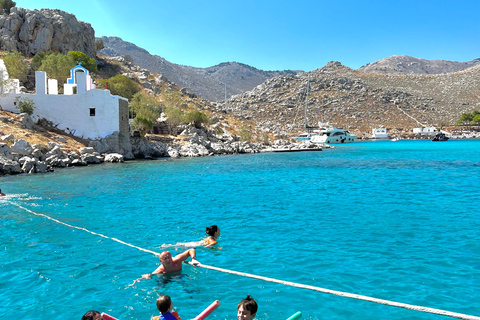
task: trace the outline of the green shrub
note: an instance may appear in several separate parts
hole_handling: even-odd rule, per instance
[[[29,66],[25,62],[25,58],[21,53],[17,51],[13,51],[4,55],[2,58],[5,64],[5,66],[9,75],[9,78],[18,79],[22,82],[26,81],[29,70]]]
[[[140,91],[140,86],[134,81],[127,77],[123,75],[117,75],[106,80],[103,79],[98,81],[99,85],[106,88],[106,82],[108,82],[108,88],[113,95],[118,95],[128,99],[128,100],[132,100],[133,96]]]
[[[137,130],[143,135],[151,130],[154,124],[159,117],[161,112],[159,105],[155,99],[151,96],[139,92],[134,95],[129,106],[130,112],[135,115],[133,122],[133,127]]]
[[[251,141],[252,135],[252,134],[248,128],[244,125],[239,129],[238,134],[240,138],[241,141]]]
[[[60,83],[66,83],[67,79],[70,75],[70,69],[76,65],[72,57],[60,53],[56,53],[52,52],[45,55],[41,61],[40,67],[38,67],[38,71],[45,71],[50,78],[57,79],[60,87]]]
[[[178,133],[178,126],[185,123],[185,117],[182,110],[176,107],[168,106],[163,105],[163,111],[166,115],[167,117],[167,123],[171,132],[175,135]]]
[[[270,143],[269,137],[267,133],[263,132],[261,135],[261,140],[263,144],[267,145],[271,144]]]
[[[21,113],[26,113],[30,115],[32,115],[34,111],[35,108],[33,100],[29,98],[23,97],[18,97],[16,98],[17,104],[17,108],[20,112]]]
[[[88,71],[93,73],[97,71],[97,67],[95,59],[91,58],[88,57],[85,53],[78,51],[70,51],[66,54],[74,61],[75,66],[79,64],[77,63],[81,63],[82,66],[88,70]]]
[[[197,128],[201,128],[202,123],[203,124],[207,124],[208,118],[206,114],[197,110],[193,110],[195,111],[188,112],[185,116],[185,120],[187,123],[191,123]]]
[[[11,8],[15,7],[17,3],[11,0],[0,0],[0,12],[3,14],[10,14],[10,12]]]
[[[101,40],[97,40],[95,43],[96,49],[96,51],[99,51],[103,49],[104,47],[104,45],[103,40],[99,39]]]

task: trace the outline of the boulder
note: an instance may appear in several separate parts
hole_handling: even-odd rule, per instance
[[[33,127],[34,123],[34,122],[28,113],[21,113],[20,116],[21,116],[20,121],[23,127],[30,130]]]
[[[200,144],[191,143],[187,143],[180,148],[179,153],[181,156],[186,157],[194,157],[205,156],[210,155],[210,154],[209,150],[202,145]]]
[[[63,150],[62,151],[58,145],[55,145],[54,148],[49,151],[45,154],[45,157],[50,158],[48,157],[55,156],[58,158],[63,157],[67,157],[67,155]]]
[[[87,162],[81,159],[76,159],[72,160],[72,165],[75,166],[87,166],[88,164]]]
[[[9,135],[5,135],[0,138],[2,142],[3,141],[15,140],[13,139],[15,139],[13,134],[7,134]]]
[[[95,151],[93,147],[83,147],[79,149],[80,155],[91,154],[93,154]]]
[[[92,154],[88,154],[88,153],[86,154],[82,154],[81,156],[81,160],[86,162],[88,164],[97,164],[101,163],[101,159],[100,159],[96,156]]]
[[[7,158],[0,155],[0,174],[17,174],[22,172],[22,170],[19,163],[10,159],[7,159]]]
[[[12,159],[11,148],[5,143],[0,143],[0,156],[4,157],[8,159]]]
[[[14,153],[21,155],[29,155],[32,153],[33,149],[28,142],[22,139],[16,139],[15,138],[14,143],[11,147],[11,152]]]
[[[113,163],[120,162],[124,162],[124,158],[123,155],[116,153],[109,153],[111,154],[106,154],[105,157],[104,161],[107,162]]]

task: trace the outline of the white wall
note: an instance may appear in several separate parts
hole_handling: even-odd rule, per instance
[[[85,92],[85,85],[80,90],[84,93],[73,95],[53,95],[45,94],[46,90],[46,79],[40,76],[37,80],[37,94],[26,94],[10,93],[5,97],[0,98],[0,103],[3,109],[12,112],[19,112],[14,104],[16,97],[25,97],[33,100],[35,107],[34,114],[53,122],[59,129],[63,130],[67,129],[76,136],[86,138],[102,138],[120,129],[119,120],[121,116],[119,113],[119,99],[127,100],[126,98],[111,95],[109,90],[93,89]],[[95,108],[95,116],[90,116],[90,108]]]

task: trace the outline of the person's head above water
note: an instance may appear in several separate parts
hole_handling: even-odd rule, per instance
[[[216,226],[218,225],[213,225],[211,226],[206,228],[205,232],[210,236],[217,238],[219,235],[220,237],[220,229]]]
[[[252,320],[255,316],[258,309],[258,306],[256,300],[250,297],[250,295],[246,295],[248,296],[240,302],[237,307],[238,313],[237,311],[237,316],[239,320]]]
[[[161,263],[165,269],[165,271],[171,270],[173,265],[173,259],[171,253],[168,251],[164,251],[160,253],[159,259]]]
[[[170,311],[172,309],[173,305],[173,304],[170,297],[167,295],[163,295],[158,298],[156,302],[157,309],[162,313],[166,313]]]
[[[102,320],[103,318],[99,312],[94,310],[90,310],[82,316],[82,320]]]

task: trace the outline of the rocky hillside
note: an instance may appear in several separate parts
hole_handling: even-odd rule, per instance
[[[51,50],[65,54],[69,51],[79,51],[83,52],[93,59],[96,54],[94,31],[90,24],[77,20],[75,16],[60,10],[52,9],[31,10],[14,7],[9,15],[4,14],[0,16],[0,50],[9,51],[18,51],[27,56],[32,56],[38,52]]]
[[[309,75],[310,83],[308,102],[308,125],[315,125],[319,122],[329,122],[339,127],[346,128],[362,137],[368,137],[372,128],[382,125],[388,128],[390,134],[405,135],[412,132],[413,127],[452,125],[457,121],[462,113],[480,109],[480,64],[458,72],[435,75],[408,75],[374,74],[348,68],[337,62],[331,62],[322,68],[304,74],[283,76],[271,79],[249,91],[229,99],[226,112],[255,123],[255,132],[269,132],[281,137],[291,136],[303,131],[306,89]],[[218,110],[225,109],[225,105],[219,103],[214,107]]]
[[[395,74],[438,74],[454,72],[466,69],[476,65],[480,64],[480,58],[467,62],[460,62],[444,60],[428,60],[416,58],[404,55],[395,55],[374,62],[360,68],[359,70],[372,73]]]
[[[224,63],[208,68],[198,68],[180,65],[172,63],[157,55],[152,55],[147,51],[129,42],[124,41],[120,38],[116,37],[104,37],[96,39],[102,40],[105,47],[98,53],[107,56],[124,56],[129,55],[135,64],[152,72],[155,72],[165,77],[177,85],[185,88],[199,96],[212,101],[219,101],[225,99],[225,83],[227,87],[227,97],[242,93],[253,88],[268,79],[279,76],[289,74],[295,75],[299,71],[263,71],[247,65],[235,62],[230,62]]]

